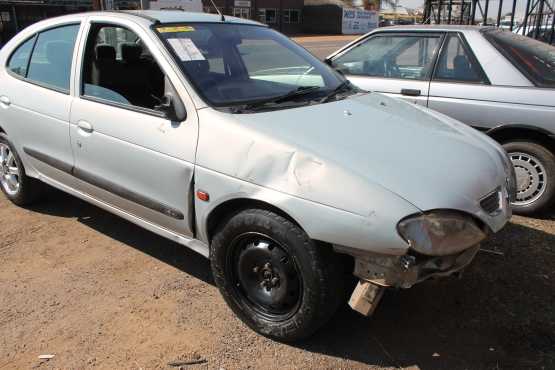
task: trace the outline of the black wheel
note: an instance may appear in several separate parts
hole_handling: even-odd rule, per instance
[[[5,134],[0,133],[0,188],[7,198],[15,204],[19,206],[28,205],[37,199],[42,192],[43,185],[37,180],[26,176],[24,167],[19,156]]]
[[[295,341],[308,337],[324,324],[333,315],[344,298],[343,289],[343,272],[341,263],[332,263],[334,253],[329,249],[312,241],[298,226],[285,218],[270,211],[257,209],[248,209],[235,214],[224,223],[214,237],[210,250],[211,263],[215,281],[227,303],[238,317],[251,328],[261,334],[280,341]]]
[[[553,153],[541,145],[536,143],[523,141],[516,141],[503,144],[514,166],[517,179],[517,190],[516,199],[512,206],[514,213],[525,215],[536,214],[546,210],[553,202],[555,191],[555,157]]]

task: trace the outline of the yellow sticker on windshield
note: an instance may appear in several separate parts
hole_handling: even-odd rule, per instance
[[[191,26],[168,26],[166,27],[159,27],[157,28],[158,32],[163,33],[168,33],[187,32],[191,32],[195,29]]]

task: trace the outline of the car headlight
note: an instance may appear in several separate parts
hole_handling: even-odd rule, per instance
[[[438,256],[455,254],[473,246],[479,243],[487,237],[486,233],[482,230],[474,219],[464,214],[452,211],[433,211],[429,213],[412,216],[404,219],[399,222],[397,227],[400,235],[405,239],[412,249],[422,254]]]

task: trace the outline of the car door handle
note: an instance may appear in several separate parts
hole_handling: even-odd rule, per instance
[[[4,104],[4,105],[8,106],[12,103],[11,102],[9,98],[5,96],[1,96],[0,99],[0,103]]]
[[[402,95],[411,96],[420,96],[421,94],[421,90],[415,89],[401,89],[401,93]]]
[[[87,133],[91,133],[94,131],[93,127],[89,122],[83,121],[78,121],[77,125],[79,129]]]

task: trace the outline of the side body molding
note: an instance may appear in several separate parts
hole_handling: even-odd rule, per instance
[[[180,220],[184,220],[184,214],[179,210],[150,198],[127,189],[117,184],[103,178],[97,176],[85,170],[77,168],[72,165],[30,148],[24,147],[23,149],[26,154],[33,158],[90,184],[107,191],[127,200],[175,219]]]

